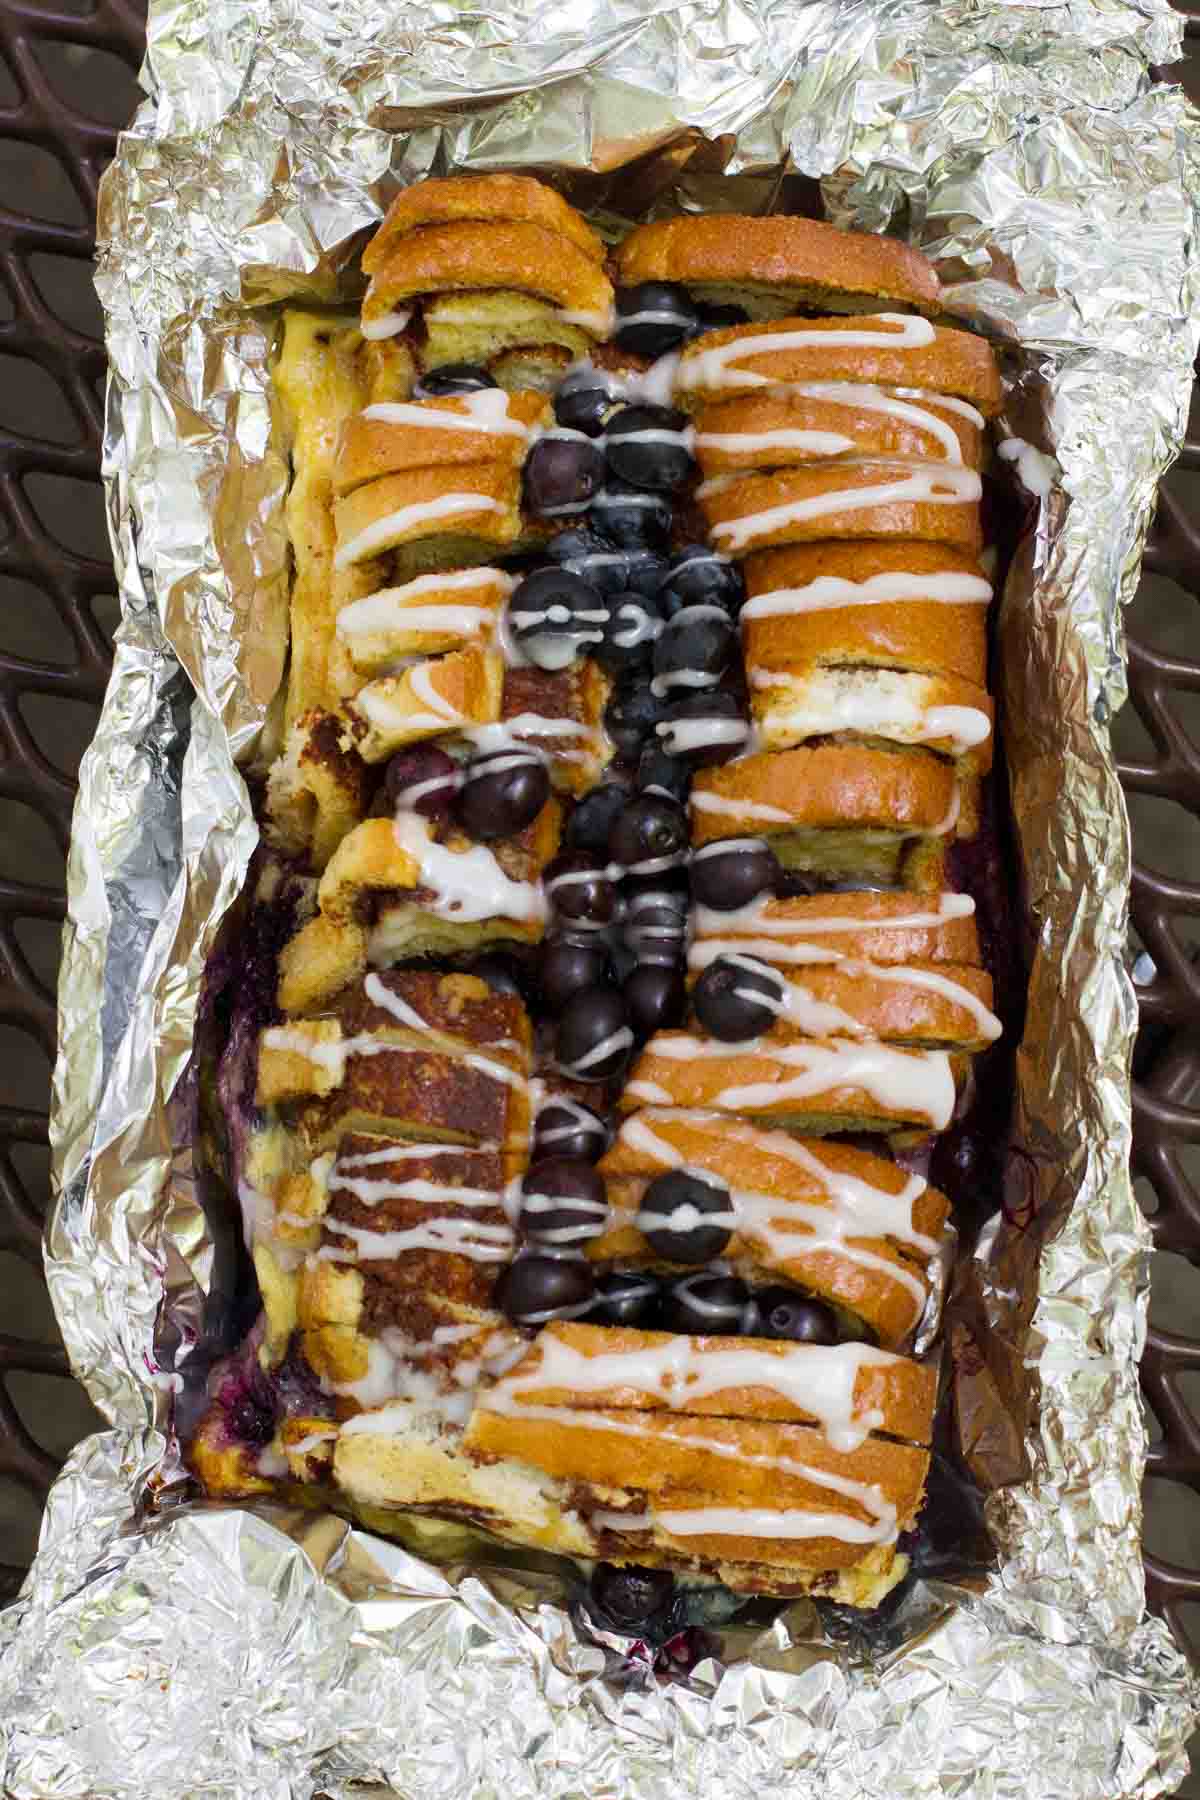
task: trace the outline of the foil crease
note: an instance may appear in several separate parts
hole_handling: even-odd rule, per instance
[[[1200,1691],[1162,1624],[1145,1616],[1138,1538],[1146,1442],[1135,1369],[1145,1330],[1149,1238],[1130,1189],[1128,1063],[1136,1010],[1123,963],[1130,848],[1107,726],[1124,697],[1121,606],[1132,595],[1157,481],[1181,445],[1200,315],[1200,137],[1183,96],[1148,79],[1178,54],[1182,23],[1163,0],[675,0],[497,0],[488,10],[357,0],[155,0],[141,108],[102,187],[99,274],[112,364],[104,463],[123,615],[104,714],[83,768],[73,836],[53,1128],[57,1195],[46,1246],[51,1289],[74,1366],[112,1427],[78,1447],[51,1494],[35,1568],[0,1624],[0,1776],[12,1796],[340,1795],[368,1782],[418,1800],[482,1794],[814,1795],[1156,1796],[1179,1784]],[[580,202],[614,221],[679,206],[771,208],[791,175],[820,180],[828,216],[843,225],[901,232],[939,258],[952,305],[1003,348],[1007,433],[1030,516],[1002,603],[1000,690],[1034,955],[1006,1204],[957,1276],[951,1354],[975,1406],[960,1417],[966,1460],[987,1486],[999,1567],[971,1583],[920,1582],[871,1629],[794,1605],[764,1631],[723,1630],[723,1657],[670,1684],[580,1629],[551,1577],[486,1562],[444,1572],[329,1515],[197,1503],[185,1497],[156,1344],[194,1342],[214,1264],[183,1129],[200,972],[257,840],[241,766],[253,756],[283,664],[286,621],[285,468],[271,437],[268,303],[290,296],[332,298],[393,187],[434,170],[556,167]]]

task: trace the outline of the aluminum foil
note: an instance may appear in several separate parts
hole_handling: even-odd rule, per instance
[[[1107,727],[1124,696],[1120,606],[1132,593],[1157,481],[1181,443],[1200,315],[1200,136],[1180,91],[1151,87],[1147,70],[1177,56],[1183,22],[1160,0],[502,0],[473,11],[444,0],[154,0],[141,109],[102,188],[99,273],[112,367],[104,460],[124,617],[99,734],[84,762],[74,830],[54,1122],[57,1192],[46,1256],[71,1360],[112,1428],[78,1447],[51,1495],[35,1569],[0,1624],[0,1785],[11,1795],[340,1795],[369,1782],[406,1796],[759,1796],[1157,1796],[1179,1784],[1200,1691],[1162,1624],[1145,1617],[1138,1541],[1145,1435],[1135,1372],[1144,1332],[1149,1240],[1128,1179],[1133,994],[1123,966],[1130,853]],[[270,432],[271,301],[335,294],[394,185],[434,170],[555,167],[602,220],[683,206],[771,208],[796,176],[816,179],[838,224],[901,232],[939,258],[952,306],[1001,344],[1009,389],[1002,429],[1028,516],[1003,603],[1001,696],[1034,961],[1007,1201],[958,1275],[951,1337],[963,1454],[990,1494],[997,1567],[973,1582],[922,1581],[872,1630],[795,1605],[766,1629],[724,1631],[721,1656],[668,1683],[578,1631],[554,1578],[485,1562],[443,1572],[328,1515],[198,1504],[187,1497],[169,1420],[177,1378],[155,1347],[194,1343],[215,1267],[186,1143],[192,1030],[203,965],[257,840],[240,764],[252,756],[282,665],[286,616],[285,470]]]

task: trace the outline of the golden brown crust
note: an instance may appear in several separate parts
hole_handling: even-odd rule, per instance
[[[545,755],[555,788],[581,797],[597,784],[614,751],[604,725],[604,715],[612,685],[610,678],[592,658],[579,658],[565,670],[552,672],[531,667],[510,667],[505,671],[499,718],[504,722],[521,721],[521,728],[512,732],[514,742],[533,745]],[[547,730],[539,730],[536,720],[546,720]]]
[[[728,399],[738,388],[755,388],[770,384],[822,381],[866,382],[891,387],[917,388],[964,398],[989,417],[999,410],[1002,396],[996,359],[987,341],[963,331],[931,326],[932,340],[903,344],[899,327],[873,315],[848,321],[842,317],[753,323],[704,334],[685,347],[678,370],[677,395],[694,407],[700,399]],[[849,328],[878,336],[878,344],[849,344],[820,341]],[[742,343],[751,348],[723,358],[714,358],[711,352]],[[817,335],[807,342],[787,344],[786,339],[798,331]],[[777,339],[775,348],[763,340]]]
[[[751,709],[761,747],[768,751],[788,750],[818,738],[913,745],[954,759],[959,767],[974,775],[985,775],[992,762],[994,707],[987,690],[955,677],[882,668],[850,656],[843,661],[774,671],[749,670]]]
[[[950,816],[955,798],[955,776],[951,766],[921,751],[886,750],[856,745],[832,744],[775,753],[756,753],[699,773],[693,784],[691,801],[692,839],[696,847],[717,839],[748,834],[768,836],[795,825],[828,829],[859,827],[935,834]],[[722,805],[746,803],[746,812],[726,812]],[[722,804],[717,811],[705,805],[709,795]]]
[[[865,660],[878,665],[952,675],[983,688],[987,669],[987,604],[907,599],[867,605],[827,606],[812,611],[756,615],[755,600],[777,592],[801,589],[830,579],[861,584],[898,574],[943,581],[964,576],[983,583],[983,572],[974,556],[944,543],[881,540],[821,541],[752,553],[742,563],[748,601],[741,618],[746,667],[775,670],[824,661]]]
[[[301,1123],[305,1141],[316,1151],[334,1148],[347,1131],[362,1131],[419,1141],[496,1144],[518,1155],[528,1142],[529,1116],[528,1088],[494,1072],[486,1065],[501,1066],[499,1054],[468,1064],[459,1053],[400,1046],[364,1054],[348,1054],[342,1081],[327,1098],[315,1100],[305,1109]]]
[[[343,421],[361,408],[368,395],[358,327],[330,316],[290,309],[284,312],[282,342],[273,380],[293,464],[286,513],[293,563],[290,617],[291,652],[285,723],[292,727],[304,714],[336,706],[337,694],[329,665],[337,607],[373,585],[367,571],[335,569],[336,537],[333,516],[332,474],[338,432]]]
[[[899,1346],[920,1316],[928,1290],[929,1245],[940,1240],[950,1205],[935,1188],[916,1191],[906,1173],[889,1160],[829,1139],[795,1139],[788,1133],[765,1130],[721,1113],[647,1107],[624,1121],[600,1165],[613,1211],[609,1229],[587,1246],[591,1259],[662,1265],[635,1222],[645,1188],[663,1172],[680,1164],[711,1173],[731,1189],[778,1199],[778,1208],[764,1222],[753,1209],[744,1213],[724,1254],[739,1274],[754,1282],[782,1279],[826,1299],[866,1326],[884,1348]],[[850,1233],[840,1242],[835,1231],[840,1183],[849,1178],[896,1200],[902,1235],[892,1237]],[[832,1229],[820,1235],[822,1215],[827,1215]]]
[[[406,470],[493,462],[517,466],[524,460],[530,428],[552,421],[551,401],[544,394],[521,392],[504,395],[507,405],[503,414],[471,406],[472,397],[448,396],[411,401],[397,407],[391,417],[379,418],[362,412],[346,420],[339,435],[333,474],[335,492],[339,497],[369,481]],[[465,424],[455,427],[453,419],[463,419]]]
[[[462,468],[426,468],[409,470],[363,485],[334,503],[338,561],[345,565],[361,563],[397,546],[424,538],[467,535],[499,550],[512,546],[521,532],[519,471],[503,462],[476,463]]]
[[[510,290],[535,296],[569,312],[605,316],[613,304],[613,287],[600,266],[566,237],[531,223],[467,221],[431,226],[398,239],[372,277],[362,308],[364,325],[387,314],[416,297],[460,291]]]
[[[705,908],[695,908],[689,965],[699,970],[725,949],[741,951],[793,971],[812,950],[888,966],[916,963],[980,966],[979,940],[972,901],[962,913],[963,896],[929,894],[916,899],[909,893],[862,891],[777,898],[765,896],[737,912],[721,913]]]
[[[399,674],[382,676],[362,688],[346,705],[350,734],[364,763],[377,764],[408,744],[498,721],[505,664],[500,654],[473,646],[419,663]]]
[[[812,1510],[872,1522],[865,1505],[813,1478],[821,1472],[877,1489],[907,1522],[919,1504],[929,1458],[923,1449],[869,1439],[854,1452],[835,1452],[818,1429],[769,1421],[699,1419],[653,1413],[634,1419],[616,1409],[556,1410],[552,1418],[493,1413],[481,1399],[466,1432],[466,1447],[480,1453],[515,1458],[560,1478],[596,1483],[598,1471],[619,1470],[621,1486],[648,1495],[667,1511],[685,1493],[718,1507]],[[860,1557],[863,1546],[833,1537],[789,1542],[789,1562],[827,1568],[848,1566]]]
[[[340,919],[319,915],[308,921],[289,941],[280,952],[277,1003],[283,1012],[301,1011],[321,1005],[365,971],[368,934],[362,924],[351,919]]]
[[[697,1371],[702,1371],[707,1360],[719,1359],[731,1370],[730,1354],[745,1351],[779,1364],[789,1392],[763,1381],[690,1392],[685,1381],[672,1382],[669,1374],[659,1388],[638,1379],[647,1362],[641,1354],[679,1343],[680,1334],[563,1321],[545,1326],[523,1359],[483,1399],[486,1406],[496,1392],[514,1398],[517,1405],[591,1410],[670,1411],[674,1416],[818,1423],[821,1417],[819,1395],[813,1390],[815,1410],[791,1391],[803,1376],[806,1347],[778,1340],[723,1336],[686,1338]],[[862,1355],[853,1345],[833,1354],[858,1365],[851,1396],[854,1414],[879,1413],[874,1429],[920,1445],[929,1444],[936,1384],[936,1372],[902,1357],[884,1362],[873,1351]],[[605,1357],[609,1379],[583,1391],[538,1380],[545,1359],[556,1344],[565,1347],[573,1360]],[[828,1368],[829,1355],[822,1350],[814,1360],[822,1369],[812,1377],[817,1385]]]
[[[982,549],[978,475],[946,466],[832,462],[771,472],[715,477],[697,490],[697,498],[716,548],[738,555],[772,546],[828,538],[916,538],[951,543],[974,553]]]
[[[647,1103],[689,1109],[708,1109],[781,1123],[819,1136],[838,1131],[941,1130],[950,1121],[955,1089],[966,1066],[966,1057],[946,1058],[945,1053],[890,1046],[869,1047],[834,1039],[788,1042],[772,1033],[747,1046],[723,1045],[683,1032],[659,1032],[650,1040],[633,1065],[617,1107],[627,1113]],[[695,1046],[697,1054],[676,1055]]]
[[[953,410],[938,406],[935,400],[895,400],[901,416],[861,404],[854,384],[845,384],[845,394],[767,391],[700,406],[695,414],[695,456],[705,478],[739,469],[769,469],[836,457],[875,457],[960,462],[973,470],[982,466],[983,435],[979,427]],[[944,435],[947,431],[959,450],[952,455]],[[937,423],[931,426],[921,415],[929,415]]]
[[[425,179],[399,192],[380,226],[362,252],[361,267],[370,276],[386,263],[395,244],[408,233],[434,225],[465,221],[510,221],[531,223],[566,237],[594,263],[603,263],[606,246],[578,212],[544,181],[512,173]]]
[[[826,223],[802,218],[729,214],[693,214],[674,217],[639,226],[628,235],[615,253],[619,284],[627,287],[650,280],[703,286],[734,285],[779,287],[802,295],[806,289],[901,302],[926,311],[940,306],[940,283],[931,262],[909,246],[882,236],[847,232]]]
[[[367,796],[367,772],[358,751],[346,741],[345,721],[333,713],[311,712],[298,717],[286,736],[282,750],[268,771],[266,800],[267,834],[273,844],[290,854],[304,856],[316,871],[323,869],[341,840],[363,814]]]
[[[355,672],[364,676],[383,673],[401,657],[416,655],[435,655],[474,641],[491,642],[503,607],[516,582],[503,569],[483,567],[469,571],[474,578],[467,585],[455,579],[462,571],[423,576],[397,587],[383,588],[340,610],[335,627]]]

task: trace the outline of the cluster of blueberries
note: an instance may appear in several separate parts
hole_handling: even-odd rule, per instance
[[[518,1222],[525,1248],[498,1279],[494,1302],[516,1325],[537,1326],[554,1319],[586,1317],[593,1323],[706,1335],[748,1335],[822,1344],[838,1342],[837,1315],[825,1304],[781,1285],[753,1289],[729,1272],[691,1272],[662,1278],[641,1270],[614,1269],[597,1276],[583,1253],[584,1246],[607,1229],[608,1211],[604,1182],[594,1164],[608,1142],[604,1121],[576,1105],[550,1100],[536,1116],[531,1165],[523,1178]],[[723,1255],[731,1240],[732,1198],[720,1180],[693,1171],[671,1170],[657,1177],[645,1189],[638,1218],[650,1248],[666,1261],[696,1271]]]

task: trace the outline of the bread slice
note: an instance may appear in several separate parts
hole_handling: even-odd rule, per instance
[[[516,580],[502,569],[485,566],[422,575],[401,586],[382,588],[340,609],[335,628],[354,669],[362,676],[381,675],[402,657],[435,655],[471,643],[491,644],[504,606]]]
[[[934,326],[922,318],[880,313],[848,320],[844,318],[792,319],[736,326],[694,338],[683,350],[676,376],[676,403],[694,408],[702,402],[726,399],[740,391],[797,383],[847,382],[923,390],[929,395],[957,395],[989,418],[999,411],[1003,393],[992,347],[984,339],[960,330]]]
[[[925,881],[938,876],[937,860],[920,853],[937,850],[957,830],[961,798],[952,765],[924,751],[823,743],[777,753],[756,753],[697,774],[690,797],[693,846],[699,848],[716,840],[739,836],[765,836],[782,864],[835,879],[861,879],[886,883]]]
[[[966,774],[979,777],[991,768],[994,706],[986,690],[958,678],[874,667],[856,660],[847,663],[750,672],[751,711],[763,750],[787,750],[815,740],[921,746],[951,759]]]
[[[566,311],[549,301],[509,288],[496,291],[474,291],[442,295],[425,301],[422,314],[425,337],[420,352],[422,367],[426,370],[457,361],[484,365],[504,390],[536,389],[548,392],[570,364],[587,356],[611,326],[611,315]]]
[[[286,735],[282,751],[268,771],[265,805],[266,833],[270,842],[285,853],[304,858],[317,872],[323,869],[342,839],[362,817],[367,797],[367,774],[362,758],[349,740],[344,720],[333,713],[313,711],[298,718]]]
[[[838,1038],[786,1040],[773,1032],[747,1046],[730,1045],[681,1030],[656,1033],[635,1061],[618,1103],[624,1113],[645,1105],[708,1109],[758,1119],[817,1137],[836,1132],[942,1131],[953,1117],[959,1083],[968,1061],[942,1050],[920,1050]]]
[[[777,1018],[771,1034],[781,1041],[830,1035],[873,1039],[925,1048],[947,1048],[968,1052],[981,1051],[1001,1035],[1001,1024],[991,1010],[992,982],[984,969],[950,963],[933,965],[915,962],[889,967],[848,959],[841,962],[816,965],[781,976],[780,998],[771,1004]],[[745,952],[734,952],[737,963],[746,963]]]
[[[951,677],[984,689],[987,678],[987,612],[992,589],[974,555],[946,544],[917,540],[859,539],[798,544],[750,554],[742,564],[748,597],[741,613],[744,660],[751,680],[757,670],[790,670],[816,665],[858,664]]]
[[[505,671],[499,712],[504,741],[531,745],[544,755],[555,789],[581,797],[598,782],[613,753],[613,744],[604,727],[604,717],[612,681],[594,660],[582,657],[562,671],[546,671],[533,667],[510,667]]]
[[[861,383],[816,382],[762,390],[717,403],[702,403],[695,412],[693,449],[703,477],[743,470],[779,468],[832,458],[923,459],[980,469],[984,455],[983,416],[967,402],[948,396],[906,390],[902,393]]]
[[[526,221],[458,221],[403,235],[394,242],[373,272],[362,307],[363,329],[369,334],[372,323],[417,299],[451,293],[508,290],[532,296],[595,325],[595,336],[605,336],[613,302],[613,288],[601,266],[564,234]]]
[[[527,391],[510,394],[494,387],[469,394],[372,405],[345,421],[340,431],[333,473],[335,493],[341,497],[365,483],[408,470],[492,462],[519,466],[524,460],[532,429],[552,423],[552,408],[546,395]]]
[[[723,1257],[742,1278],[754,1283],[787,1282],[816,1295],[833,1306],[855,1336],[867,1333],[887,1349],[899,1346],[922,1316],[930,1294],[928,1270],[950,1211],[944,1196],[889,1160],[829,1139],[797,1139],[784,1132],[766,1130],[715,1111],[679,1110],[651,1106],[625,1117],[600,1165],[611,1210],[607,1231],[587,1245],[592,1260],[670,1268],[645,1237],[638,1220],[646,1187],[666,1171],[680,1166],[710,1174],[728,1187],[736,1222]]]
[[[618,281],[623,287],[656,280],[683,284],[704,302],[740,305],[755,318],[780,317],[800,305],[849,312],[874,311],[882,300],[933,312],[940,306],[940,284],[932,264],[916,250],[891,238],[844,231],[826,223],[796,217],[704,213],[677,216],[636,227],[615,252]]]
[[[779,545],[833,538],[907,538],[949,543],[976,555],[983,545],[979,508],[982,481],[976,472],[947,464],[836,461],[780,470],[714,476],[697,488],[696,497],[716,549],[735,555]]]
[[[785,971],[835,966],[841,959],[890,967],[912,964],[982,966],[972,896],[953,892],[914,894],[901,892],[851,891],[779,898],[764,895],[736,911],[723,912],[704,907],[693,908],[689,968],[699,972],[719,956],[733,952],[753,956]]]
[[[500,173],[424,179],[404,189],[395,198],[377,231],[363,249],[361,265],[365,274],[373,275],[384,265],[399,241],[410,233],[435,225],[466,221],[531,223],[564,236],[594,264],[604,262],[605,246],[580,213],[544,182],[527,176]]]
[[[522,532],[519,471],[507,463],[489,462],[458,468],[426,468],[404,471],[361,486],[334,503],[334,518],[337,540],[335,566],[341,570],[392,551],[396,579],[405,581],[428,569],[461,566],[516,548]]]
[[[379,763],[407,744],[495,723],[500,715],[504,662],[499,653],[472,646],[439,658],[420,661],[399,674],[381,676],[364,686],[346,705],[350,737],[366,765]]]

